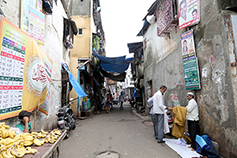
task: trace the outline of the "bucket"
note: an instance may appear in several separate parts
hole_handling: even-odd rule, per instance
[[[83,111],[87,111],[88,109],[88,103],[86,102],[82,102]]]
[[[90,99],[87,99],[88,107],[89,110],[91,107],[90,103]]]

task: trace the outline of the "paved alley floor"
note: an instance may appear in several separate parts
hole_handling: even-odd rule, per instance
[[[180,156],[174,151],[165,144],[158,144],[154,137],[153,127],[151,123],[146,122],[132,113],[131,107],[126,101],[124,105],[124,110],[120,110],[118,105],[114,105],[114,108],[109,115],[105,111],[101,111],[99,114],[95,114],[88,118],[84,120],[77,120],[77,125],[76,129],[70,132],[70,137],[62,142],[60,146],[60,158],[79,158],[112,157],[117,157],[112,155],[118,155],[123,158],[179,158]],[[113,154],[102,156],[109,152]]]

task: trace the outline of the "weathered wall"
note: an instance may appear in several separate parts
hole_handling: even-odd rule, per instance
[[[81,0],[65,0],[65,1],[67,5],[68,10],[69,8],[70,14],[71,15],[91,15],[91,2],[92,4],[91,0],[79,1]]]
[[[195,91],[197,98],[196,98],[199,106],[201,134],[207,134],[215,141],[219,143],[220,147],[220,154],[226,157],[237,157],[237,135],[236,126],[237,102],[236,98],[237,91],[236,66],[237,56],[236,58],[237,22],[237,15],[233,12],[228,12],[219,10],[225,8],[224,6],[234,3],[234,2],[218,0],[214,0],[212,1],[201,1],[201,13],[201,22],[198,24],[189,28],[194,30],[194,36],[196,52],[198,58],[201,83],[201,90]],[[170,38],[160,38],[156,36],[156,23],[151,25],[144,37],[147,42],[147,46],[144,51],[145,57],[145,84],[152,79],[153,88],[153,92],[156,92],[163,83],[169,88],[165,94],[165,104],[168,106],[187,105],[186,96],[187,92],[185,88],[183,64],[182,59],[180,34],[184,32],[188,31],[188,27],[182,30],[172,30]],[[206,76],[204,72],[208,72]]]
[[[69,9],[72,15],[72,19],[76,24],[78,29],[81,28],[83,29],[83,34],[74,36],[74,46],[70,54],[71,62],[70,69],[74,77],[78,78],[78,72],[76,68],[78,65],[78,58],[90,58],[92,51],[91,42],[92,44],[92,24],[93,26],[91,12],[92,14],[91,4],[92,6],[91,0],[85,1],[70,0],[66,0]],[[76,114],[77,110],[77,101],[76,101],[70,106],[73,110],[74,114]],[[70,93],[70,98],[76,98],[77,96],[76,91],[75,93],[74,88]],[[82,99],[79,100],[82,101]],[[81,103],[78,104],[81,105]]]
[[[61,62],[67,63],[69,65],[70,61],[68,52],[63,45],[63,17],[67,19],[67,16],[62,5],[61,1],[57,1],[57,6],[54,2],[53,15],[46,15],[45,22],[45,45],[41,47],[52,61],[53,63],[51,79],[61,80]],[[51,84],[49,94],[50,98],[49,103],[49,114],[48,116],[38,111],[36,117],[37,118],[36,125],[36,130],[40,130],[41,128],[46,129],[50,129],[55,128],[57,124],[57,120],[56,115],[58,109],[61,105],[61,81],[52,81]],[[6,3],[1,0],[0,2],[0,6],[4,13],[6,18],[16,25],[16,26],[20,27],[20,10],[21,12],[20,5],[20,0],[10,1]],[[14,117],[3,121],[7,123],[14,127],[18,122],[18,118]],[[34,116],[32,116],[32,128],[34,125]]]
[[[75,21],[76,24],[78,29],[81,28],[83,29],[83,33],[82,35],[78,35],[74,36],[74,46],[72,50],[71,51],[71,57],[76,58],[89,58],[90,56],[91,47],[90,46],[92,38],[91,29],[91,20],[90,16],[84,16],[78,15],[76,16],[72,16],[72,20]]]

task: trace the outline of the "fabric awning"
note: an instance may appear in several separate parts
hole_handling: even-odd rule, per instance
[[[109,72],[113,72],[120,73],[124,72],[128,69],[129,65],[130,61],[131,63],[131,58],[126,58],[126,56],[116,57],[107,57],[101,56],[97,54],[93,53],[93,55],[99,59],[100,59],[100,65],[105,71]]]
[[[123,82],[124,81],[126,76],[126,72],[121,73],[118,75],[114,75],[107,72],[101,68],[100,67],[100,71],[103,75],[103,76],[108,78],[114,81],[118,81]]]
[[[74,77],[72,73],[71,73],[66,65],[62,63],[62,65],[68,73],[69,75],[69,80],[77,94],[80,98],[82,98],[86,96],[87,96],[83,89],[82,88],[79,84],[75,77]]]

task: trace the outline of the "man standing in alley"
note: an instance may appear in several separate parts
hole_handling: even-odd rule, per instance
[[[157,142],[160,143],[165,143],[164,139],[163,141],[164,131],[164,117],[165,109],[173,110],[172,109],[172,108],[167,107],[164,105],[163,96],[162,96],[165,92],[167,89],[168,88],[164,85],[162,85],[158,91],[154,94],[153,99],[153,111],[155,114],[157,124],[158,128],[157,131],[158,129],[158,138]]]
[[[187,109],[187,113],[186,118],[188,121],[188,129],[190,136],[190,137],[192,141],[191,147],[195,150],[196,150],[196,141],[195,143],[196,136],[198,133],[198,126],[199,118],[198,107],[197,103],[194,99],[194,94],[192,92],[188,92],[187,94],[188,104],[186,107]]]
[[[119,98],[120,106],[120,110],[123,110],[123,104],[124,100],[123,91],[121,91]]]

